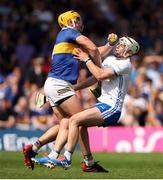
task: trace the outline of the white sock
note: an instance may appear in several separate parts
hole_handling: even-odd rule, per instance
[[[36,153],[37,153],[39,149],[34,145],[33,144],[32,150]]]
[[[84,159],[84,161],[87,167],[88,166],[92,166],[94,164],[94,160],[92,159],[93,160],[88,160]]]
[[[42,146],[42,143],[37,139],[33,145],[32,150],[37,153]]]
[[[51,150],[50,154],[47,156],[51,159],[56,159],[58,156],[59,154],[60,153],[54,150]]]
[[[34,144],[33,145],[32,149],[35,153],[39,153],[38,152],[40,148],[41,147],[39,147]]]
[[[66,150],[64,154],[64,155],[68,161],[71,161],[72,157],[72,153]]]

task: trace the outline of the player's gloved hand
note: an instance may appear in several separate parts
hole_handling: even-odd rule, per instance
[[[110,46],[114,46],[118,40],[118,36],[116,34],[112,33],[110,34],[109,34],[107,39]]]
[[[101,82],[98,82],[97,87],[94,89],[90,89],[90,90],[95,97],[97,98],[101,96]]]

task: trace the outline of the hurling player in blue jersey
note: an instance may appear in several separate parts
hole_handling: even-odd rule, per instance
[[[81,33],[83,29],[83,23],[81,17],[77,12],[73,11],[69,11],[60,15],[58,19],[58,23],[62,29],[57,35],[55,44],[53,49],[52,58],[52,66],[44,86],[44,91],[47,99],[50,104],[53,108],[54,112],[58,117],[60,119],[62,119],[59,126],[57,125],[50,129],[33,144],[27,145],[23,148],[23,151],[26,165],[31,169],[33,169],[34,165],[31,158],[35,156],[40,148],[44,145],[56,139],[56,135],[57,137],[57,145],[54,151],[53,149],[49,155],[49,157],[57,158],[63,145],[67,142],[68,126],[68,118],[72,115],[77,113],[83,110],[80,101],[76,95],[73,86],[77,82],[79,71],[79,61],[73,57],[73,53],[74,49],[79,47],[85,49],[92,58],[97,66],[101,67],[101,55],[103,56],[110,52],[111,47],[107,45],[97,48],[96,46],[90,39],[83,35]],[[81,127],[79,141],[82,153],[86,162],[88,161],[94,162],[90,150],[87,130],[85,127]],[[58,134],[59,128],[65,129],[62,131],[62,135]],[[49,161],[45,157],[44,161],[44,165]],[[114,34],[111,36],[115,36]]]

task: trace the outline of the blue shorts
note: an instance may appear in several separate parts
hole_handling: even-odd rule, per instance
[[[97,107],[99,109],[102,114],[102,116],[104,120],[104,125],[102,126],[106,127],[110,125],[116,125],[120,117],[121,113],[122,112],[118,111],[114,108],[113,108],[107,104],[103,103],[98,103],[94,106]]]

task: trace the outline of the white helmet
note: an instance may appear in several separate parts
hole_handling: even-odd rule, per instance
[[[125,46],[125,51],[123,55],[125,57],[129,57],[127,56],[135,54],[139,51],[140,47],[139,45],[133,38],[129,37],[123,37],[119,39],[119,44],[124,44]],[[131,51],[132,53],[133,54],[129,54],[128,51]]]

